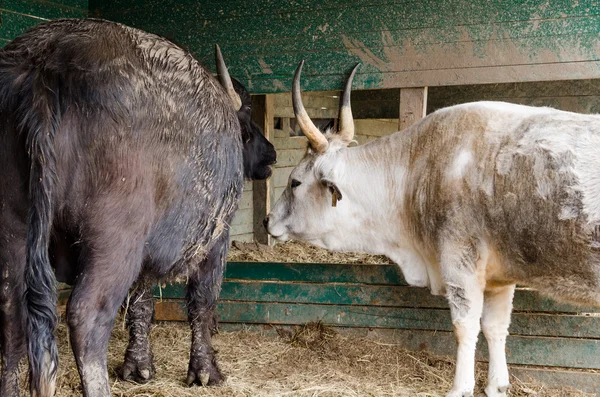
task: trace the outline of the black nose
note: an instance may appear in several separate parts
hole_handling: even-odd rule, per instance
[[[269,219],[268,215],[267,217],[265,217],[263,221],[263,226],[264,224],[265,229],[268,229]]]

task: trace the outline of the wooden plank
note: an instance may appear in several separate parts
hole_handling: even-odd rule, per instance
[[[285,187],[279,187],[273,189],[273,195],[275,203],[279,198],[280,198],[283,193],[285,189]]]
[[[427,106],[427,87],[420,88],[402,88],[400,91],[400,100],[399,121],[398,125],[399,131],[403,130],[417,121],[425,117]]]
[[[238,210],[247,209],[252,208],[253,202],[253,195],[252,190],[245,190],[242,195],[242,198],[239,204]]]
[[[588,393],[600,394],[600,373],[594,372],[586,372],[570,370],[535,368],[531,368],[516,366],[510,366],[509,372],[512,376],[525,383],[534,382],[541,383],[547,387],[561,389],[567,387]]]
[[[398,131],[398,127],[399,123],[398,119],[374,119],[370,120],[355,120],[355,135],[361,135],[377,137],[387,136],[392,134]],[[397,102],[396,105],[397,108]]]
[[[244,234],[230,235],[230,243],[233,241],[248,242],[252,242],[254,241],[254,237],[253,233],[248,233]]]
[[[475,86],[465,86],[431,87],[429,96],[428,113],[437,109],[455,104],[479,100],[498,100],[537,106],[550,106],[565,110],[586,113],[600,113],[600,79],[592,80],[584,80],[541,82],[502,84],[490,84]]]
[[[585,0],[575,3],[565,0],[553,0],[548,4],[496,0],[475,4],[466,0],[451,0],[443,3],[438,0],[358,4],[332,0],[329,8],[311,1],[298,4],[280,0],[259,2],[258,9],[238,1],[229,2],[226,9],[202,1],[187,7],[176,1],[137,0],[134,13],[112,6],[100,6],[105,16],[170,37],[186,46],[206,65],[213,65],[213,43],[219,43],[228,57],[228,64],[231,74],[239,78],[253,92],[282,92],[290,90],[292,74],[300,58],[306,60],[303,83],[304,91],[339,90],[349,69],[359,60],[364,64],[355,80],[356,88],[414,87],[453,84],[474,84],[494,82],[595,78],[600,68],[597,55],[600,42],[600,7],[595,0]],[[289,11],[268,13],[261,6]],[[209,14],[213,6],[216,14]],[[192,37],[189,32],[198,33]]]
[[[253,208],[247,208],[245,209],[239,209],[235,214],[230,226],[247,225],[253,225]]]
[[[349,0],[342,3],[338,0],[314,1],[271,1],[263,0],[250,3],[235,1],[225,3],[199,2],[190,0],[160,1],[163,6],[162,10],[168,13],[170,6],[179,5],[178,9],[194,11],[194,16],[200,20],[243,19],[250,17],[264,15],[274,15],[288,22],[290,17],[284,18],[283,13],[310,13],[319,16],[324,11],[329,10],[333,12],[355,7],[368,7],[376,9],[386,6],[394,6],[398,8],[407,8],[407,12],[419,5],[413,0],[387,0],[381,1],[369,0],[365,1],[357,0]],[[473,24],[479,20],[499,22],[503,20],[516,21],[522,21],[535,11],[539,19],[544,19],[559,13],[566,16],[576,16],[588,14],[593,14],[597,7],[590,10],[583,7],[569,7],[563,2],[553,2],[552,6],[558,8],[555,13],[553,7],[525,7],[521,10],[514,10],[515,5],[519,2],[506,2],[504,9],[498,7],[498,1],[489,1],[490,10],[480,10],[481,6],[473,10],[468,9],[469,3],[462,2],[464,9],[458,8],[462,5],[457,2],[423,1],[423,6],[418,9],[424,16],[432,14],[432,10],[425,7],[433,7],[440,13],[454,11],[451,21],[458,23],[465,23],[470,21],[466,18],[471,16]],[[129,14],[133,11],[139,12],[148,7],[148,2],[143,0],[113,0],[110,4],[120,12]],[[327,33],[328,29],[323,29],[320,33]],[[464,10],[464,13],[456,12],[456,10]],[[394,16],[401,17],[395,13]],[[588,7],[589,3],[585,2]]]
[[[229,322],[279,324],[302,324],[315,321],[320,321],[327,325],[353,327],[391,328],[425,330],[453,331],[449,309],[435,309],[391,306],[366,306],[354,303],[346,305],[314,303],[305,304],[294,302],[290,303],[241,301],[247,296],[233,296],[234,300],[226,300],[232,295],[230,291],[224,292],[221,298],[220,322]],[[578,315],[557,315],[522,313],[513,313],[509,331],[511,335],[585,338],[600,338],[600,317],[594,317]],[[268,291],[272,294],[278,292]]]
[[[271,237],[267,232],[263,225],[263,221],[270,211],[272,198],[272,187],[269,179],[261,181],[254,181],[253,186],[253,231],[255,240],[261,244],[271,244]],[[253,119],[263,131],[264,135],[269,141],[273,140],[274,123],[273,108],[273,95],[252,96],[253,105],[252,114]]]
[[[285,139],[290,137],[290,131],[286,131],[278,129],[275,129],[274,132],[274,139],[281,138]]]
[[[293,149],[302,150],[306,150],[308,142],[305,136],[298,136],[292,137],[288,136],[283,138],[275,137],[273,143],[277,151],[278,150],[286,150]],[[279,164],[276,165],[279,166]]]
[[[230,228],[230,235],[238,235],[242,234],[253,233],[254,229],[254,227],[253,222],[249,224],[232,225]]]
[[[1,6],[5,9],[20,14],[34,16],[45,19],[72,18],[82,18],[87,17],[87,5],[83,2],[67,1],[63,1],[63,5],[56,1],[52,2],[37,0],[3,0]]]
[[[494,31],[500,37],[520,37],[533,34],[531,26],[534,22],[570,17],[598,16],[600,7],[592,0],[583,0],[574,5],[566,1],[553,1],[551,7],[534,4],[523,6],[521,2],[496,0],[475,4],[466,0],[445,1],[414,1],[398,4],[378,4],[345,6],[338,0],[337,7],[325,9],[318,12],[295,11],[291,10],[284,15],[268,14],[219,19],[215,14],[210,19],[180,20],[178,26],[172,26],[173,31],[183,34],[186,27],[203,26],[208,30],[221,28],[225,31],[209,32],[215,40],[223,43],[250,39],[263,41],[282,37],[287,38],[296,38],[304,30],[305,35],[319,42],[324,37],[339,35],[347,35],[357,32],[377,32],[387,29],[397,31],[402,27],[405,31],[437,28],[438,32],[429,33],[430,40],[456,40],[462,37],[455,32],[456,27],[469,26],[468,33],[474,33],[470,37],[486,39],[493,38]],[[156,20],[158,15],[170,15],[173,11],[173,1],[156,1],[136,9],[136,13],[121,12],[119,16],[133,20]],[[557,26],[542,30],[541,34],[549,35],[564,32]],[[532,21],[524,26],[514,25],[515,21]],[[196,8],[203,8],[206,2],[200,2]],[[329,22],[328,27],[323,27],[324,22]],[[244,7],[237,2],[237,9]],[[175,22],[174,18],[163,22]],[[463,12],[455,12],[462,8]]]
[[[555,338],[520,336],[509,335],[507,342],[507,362],[510,364],[576,368],[599,368],[600,362],[598,355],[600,348],[600,341],[591,339]],[[437,331],[389,329],[373,329],[368,332],[370,338],[388,342],[410,350],[426,351],[436,354],[455,357],[456,353],[456,341],[452,332]],[[487,346],[481,333],[477,346],[476,357],[477,361],[487,361],[488,354]]]
[[[338,110],[335,108],[327,108],[323,109],[319,108],[320,109],[307,109],[307,112],[312,119],[336,119],[338,116]],[[277,108],[275,113],[275,117],[279,117],[294,118],[294,112],[292,106],[283,106]]]
[[[304,157],[306,150],[304,149],[291,149],[287,150],[279,150],[277,153],[277,165],[279,168],[290,167],[294,167],[299,164],[300,160]]]
[[[231,279],[260,280],[310,282],[325,283],[329,282],[397,285],[406,285],[397,265],[355,265],[333,264],[317,264],[303,263],[299,264],[277,263],[233,262],[228,262],[225,277]]]
[[[556,338],[510,335],[507,340],[507,361],[512,364],[553,366],[575,368],[600,368],[600,339]],[[362,323],[354,321],[359,310],[341,311],[335,314],[328,314],[327,306],[316,308],[311,305],[268,305],[268,310],[257,304],[220,301],[217,309],[222,323],[232,322],[236,323],[267,324],[302,324],[312,321],[321,321],[330,326],[344,325],[347,320],[351,325],[360,327]],[[452,332],[434,329],[440,319],[434,318],[429,321],[416,319],[416,321],[425,328],[411,329],[393,329],[394,343],[410,350],[426,350],[433,353],[451,356],[455,354],[456,343]],[[184,321],[186,317],[184,303],[177,301],[162,301],[155,305],[155,316],[157,320]],[[484,361],[487,356],[487,346],[480,334],[477,350],[477,358]],[[313,311],[304,316],[303,311],[298,311],[296,306],[306,306]],[[367,324],[362,327],[377,328],[373,325]],[[382,317],[381,322],[390,321]]]
[[[431,309],[449,309],[445,297],[431,295],[429,289],[396,285],[371,285],[340,283],[329,283],[275,282],[224,279],[220,299],[261,302],[350,305],[379,306]],[[557,303],[549,299],[541,297],[536,291],[518,289],[515,294],[513,308],[515,313],[522,312],[523,316],[517,317],[525,320],[529,318],[526,312],[534,312],[540,314],[574,313],[583,315],[600,312],[599,308],[587,308]],[[160,292],[155,288],[155,296],[172,299],[184,299],[184,285],[174,284],[165,286]],[[540,322],[546,321],[552,327],[553,318],[548,319],[540,318]],[[574,327],[579,327],[581,323],[576,321],[570,324]],[[518,327],[527,328],[528,324],[522,323]],[[583,320],[594,322],[598,320]],[[570,316],[565,319],[570,320]]]
[[[295,168],[296,167],[287,167],[283,168],[276,168],[272,177],[273,188],[277,188],[285,187],[287,186],[289,177],[291,173]]]

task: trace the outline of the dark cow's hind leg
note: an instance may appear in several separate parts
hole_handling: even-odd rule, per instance
[[[19,363],[26,354],[25,333],[25,308],[23,304],[24,283],[23,276],[25,261],[25,229],[23,225],[22,233],[18,233],[12,228],[10,233],[2,229],[2,225],[0,225],[0,274],[0,345],[2,364],[0,383],[0,397],[19,397]]]
[[[216,305],[222,282],[228,246],[228,233],[224,234],[216,243],[203,262],[198,266],[197,271],[189,278],[187,294],[188,317],[192,332],[192,342],[187,381],[187,385],[212,385],[220,383],[223,379],[217,363],[215,350],[212,346],[211,337],[216,331]]]
[[[134,289],[129,297],[126,307],[126,319],[129,332],[129,343],[125,354],[124,363],[121,370],[121,375],[123,379],[143,383],[153,378],[155,371],[153,363],[153,357],[149,340],[154,307],[154,303],[152,292],[147,283],[140,283]]]
[[[102,397],[111,396],[110,392],[107,367],[107,346],[118,309],[127,295],[129,289],[139,274],[142,262],[144,234],[143,227],[122,222],[107,225],[108,221],[126,220],[127,216],[120,217],[116,215],[91,224],[103,225],[95,230],[88,231],[83,235],[93,236],[93,240],[82,242],[82,272],[76,280],[67,309],[67,316],[70,332],[70,338],[82,383],[84,397]],[[135,214],[132,210],[130,219],[140,219]]]

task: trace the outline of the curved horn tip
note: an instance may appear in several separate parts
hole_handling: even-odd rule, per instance
[[[306,111],[302,102],[300,90],[300,76],[302,67],[304,63],[303,59],[299,64],[296,70],[293,81],[292,92],[292,103],[294,111],[294,114],[302,132],[307,138],[311,146],[316,153],[322,153],[327,150],[329,143],[325,137],[314,124],[306,112]]]

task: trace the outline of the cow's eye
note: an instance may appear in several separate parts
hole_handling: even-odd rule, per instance
[[[296,188],[297,186],[301,185],[301,182],[295,179],[292,179],[291,184],[291,188]]]

